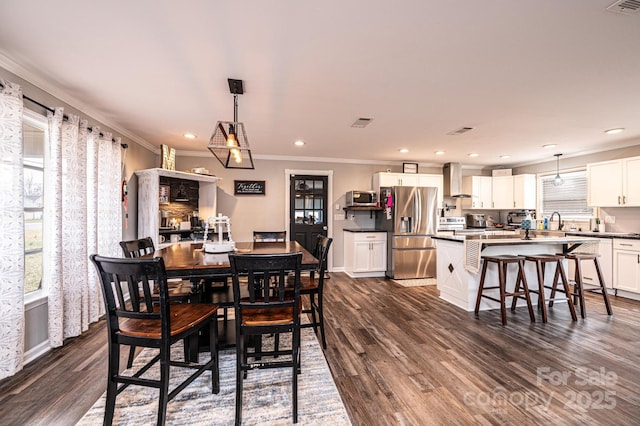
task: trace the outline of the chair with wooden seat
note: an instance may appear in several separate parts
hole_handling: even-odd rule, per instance
[[[286,241],[286,231],[253,231],[253,242],[282,242]]]
[[[569,310],[573,321],[577,320],[575,309],[570,299],[571,292],[570,291],[567,278],[563,264],[564,256],[555,254],[540,254],[536,255],[525,255],[525,262],[535,262],[538,285],[538,289],[529,289],[530,293],[538,294],[538,308],[542,313],[542,322],[546,323],[548,318],[547,311],[547,301],[550,308],[553,307],[554,302],[559,300],[568,301]],[[545,285],[545,271],[547,263],[555,264],[555,272],[552,286]],[[565,293],[560,300],[556,296],[556,292]],[[545,289],[550,289],[551,293],[549,297],[546,296]],[[512,310],[514,310],[516,305],[515,298],[512,303]],[[557,289],[559,282],[562,282],[562,289]],[[519,292],[519,285],[517,285],[515,290]]]
[[[219,393],[219,379],[216,320],[218,306],[209,304],[177,304],[169,303],[169,291],[163,258],[126,259],[104,257],[93,254],[89,257],[97,269],[106,308],[109,352],[108,361],[108,381],[104,424],[110,425],[113,420],[117,394],[131,384],[159,388],[159,399],[157,425],[165,424],[167,403],[205,371],[211,371],[212,393]],[[210,360],[205,363],[172,360],[171,347],[174,343],[184,340],[197,339],[199,333],[208,328],[210,343]],[[119,366],[121,345],[137,346],[158,349],[159,353],[148,363],[132,375],[121,375]],[[169,392],[170,366],[196,369],[193,374]],[[140,377],[148,370],[159,361],[159,380]],[[158,284],[159,302],[153,298],[150,288],[151,281]],[[129,294],[140,294],[139,298],[127,297]]]
[[[502,325],[506,325],[507,321],[506,314],[506,297],[512,297],[517,301],[518,298],[524,298],[527,304],[528,309],[531,321],[534,322],[535,318],[530,297],[529,290],[524,272],[524,257],[511,255],[497,255],[493,256],[485,255],[481,257],[483,262],[481,275],[475,307],[475,315],[478,316],[482,297],[500,303]],[[489,264],[495,264],[497,268],[498,280],[498,284],[491,286],[485,286],[486,276]],[[508,292],[506,288],[508,273],[508,265],[515,264],[517,268],[516,275],[516,282],[514,291]],[[487,290],[494,290],[499,289],[499,299],[483,293]],[[518,290],[521,282],[523,290]]]
[[[243,382],[249,370],[268,368],[291,368],[292,378],[293,423],[297,423],[298,413],[298,376],[300,364],[300,273],[302,252],[289,254],[267,255],[229,254],[229,261],[231,266],[234,295],[237,359],[236,382],[236,405],[235,424],[240,426],[242,418]],[[260,340],[263,335],[279,335],[285,333],[291,333],[291,348],[264,351]],[[289,273],[294,275],[293,288],[291,292],[285,290]],[[246,287],[249,293],[248,297],[242,297],[242,287]],[[249,340],[253,340],[255,349],[249,353]],[[273,398],[269,391],[264,391],[265,398]],[[241,282],[240,276],[248,278],[246,282]],[[281,355],[289,355],[284,360]],[[265,401],[266,405],[273,401]]]
[[[139,239],[119,242],[125,258],[139,258],[146,255],[153,255],[155,249],[153,240],[149,237]],[[176,279],[167,279],[168,284],[169,300],[172,302],[190,302],[192,295],[191,281],[178,278]],[[136,346],[131,346],[127,364],[127,368],[131,368],[135,355]],[[157,284],[152,287],[152,296],[156,301],[159,298]]]
[[[308,275],[301,276],[301,285],[300,291],[301,295],[309,295],[309,309],[303,309],[301,313],[310,313],[313,320],[309,323],[301,324],[301,328],[306,328],[313,327],[316,335],[318,334],[318,326],[319,328],[323,349],[327,348],[325,334],[323,303],[323,291],[328,254],[333,239],[319,234],[314,255],[319,261],[319,266],[317,270],[313,271]]]
[[[571,294],[574,298],[574,305],[579,300],[581,318],[586,318],[586,307],[584,293],[588,291],[602,294],[602,296],[608,316],[613,314],[603,276],[601,266],[598,259],[600,255],[596,253],[566,253],[562,255],[570,261],[575,262],[575,274],[573,284],[574,288]],[[587,288],[584,286],[591,283],[584,283],[582,272],[582,261],[592,261],[594,262],[598,280],[598,284],[595,288],[591,287]],[[556,291],[554,287],[552,294]]]

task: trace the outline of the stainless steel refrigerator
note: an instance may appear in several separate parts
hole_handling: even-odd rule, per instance
[[[437,188],[433,187],[381,187],[380,192],[380,201],[384,211],[378,214],[376,220],[376,227],[387,231],[387,268],[386,275],[391,278],[402,279],[436,277],[436,258],[435,241],[430,237],[436,233],[437,219]]]

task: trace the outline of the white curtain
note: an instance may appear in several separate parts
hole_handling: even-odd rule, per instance
[[[22,369],[24,345],[24,233],[23,160],[22,126],[23,116],[23,105],[21,87],[0,79],[0,193],[2,197],[0,204],[0,227],[2,234],[0,241],[0,379],[11,376]]]
[[[121,256],[118,244],[121,237],[120,178],[120,140],[113,141],[110,132],[100,136],[100,130],[95,126],[89,133],[86,122],[71,114],[65,121],[61,107],[49,114],[49,129],[48,154],[45,160],[45,228],[43,285],[48,290],[49,340],[52,347],[61,346],[65,338],[78,336],[104,313],[102,298],[96,273],[88,260],[90,254],[97,253],[107,256]]]

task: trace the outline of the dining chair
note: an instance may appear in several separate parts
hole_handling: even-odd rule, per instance
[[[231,267],[234,297],[237,354],[236,383],[236,403],[235,424],[240,426],[242,418],[243,381],[247,376],[247,372],[252,369],[275,368],[291,368],[292,376],[292,404],[293,422],[297,424],[298,414],[298,378],[300,363],[300,275],[302,252],[288,254],[268,255],[230,254],[229,259]],[[277,350],[264,350],[261,343],[262,335],[278,335],[291,332],[291,347]],[[293,288],[290,292],[286,291],[288,273],[294,273]],[[249,297],[243,297],[241,286],[248,287]],[[250,353],[248,347],[251,338],[255,349]],[[240,281],[241,276],[246,277],[247,281]],[[266,391],[265,397],[270,398],[270,394]],[[264,402],[269,405],[272,400]],[[290,355],[283,359],[283,355]]]
[[[153,240],[149,237],[126,241],[119,242],[125,258],[139,258],[146,255],[152,255],[155,251]],[[172,302],[189,302],[192,296],[191,283],[189,280],[185,280],[177,278],[167,280],[168,285],[169,299]],[[136,347],[131,345],[127,364],[127,368],[131,368],[135,355]],[[159,297],[157,285],[154,285],[152,289],[152,297],[157,301]]]
[[[217,306],[210,304],[170,304],[165,266],[162,258],[128,259],[104,257],[94,254],[89,257],[97,270],[100,279],[107,317],[108,343],[109,350],[108,361],[108,379],[104,423],[108,425],[112,424],[114,415],[116,396],[131,384],[159,388],[159,399],[157,425],[165,424],[167,403],[205,371],[211,371],[212,393],[219,393],[219,378],[217,328]],[[185,358],[182,362],[171,359],[171,346],[178,341],[197,339],[200,332],[208,329],[210,342],[209,349],[211,358],[207,363],[190,362]],[[158,349],[159,353],[145,365],[131,375],[119,374],[120,345],[138,346]],[[197,370],[169,393],[170,366],[195,369]],[[159,361],[160,380],[140,377]],[[159,296],[159,304],[153,298],[149,287],[150,280],[158,284]],[[127,297],[128,294],[139,294],[141,298]]]
[[[286,231],[253,231],[253,242],[282,242],[286,241]]]
[[[309,296],[309,309],[303,309],[301,313],[310,313],[312,317],[312,322],[301,324],[301,328],[313,327],[316,335],[318,334],[318,327],[320,328],[320,332],[323,349],[326,349],[326,343],[324,322],[323,301],[323,290],[327,264],[328,253],[333,239],[319,234],[314,252],[314,256],[319,260],[318,271],[313,271],[307,276],[301,276],[300,293]]]

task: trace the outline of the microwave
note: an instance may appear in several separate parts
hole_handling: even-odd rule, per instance
[[[346,194],[346,206],[361,206],[378,207],[378,194],[374,191],[359,191],[356,190],[352,191],[348,191]]]

